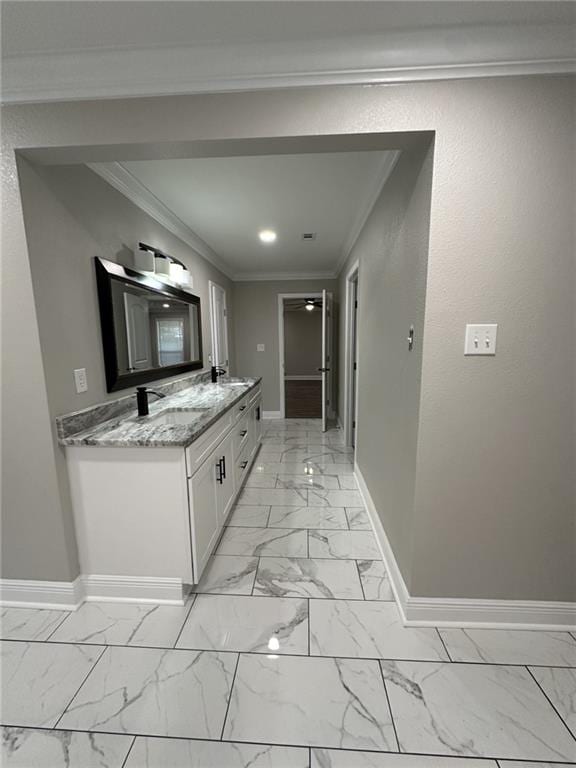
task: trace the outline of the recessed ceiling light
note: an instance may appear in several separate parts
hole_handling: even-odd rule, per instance
[[[277,235],[275,231],[268,229],[259,231],[259,236],[260,240],[264,243],[272,243],[276,241]]]

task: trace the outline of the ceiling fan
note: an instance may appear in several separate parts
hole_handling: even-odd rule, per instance
[[[303,309],[309,311],[322,308],[322,300],[319,298],[304,298],[302,299],[297,299],[291,300],[286,302],[286,309],[300,310]]]

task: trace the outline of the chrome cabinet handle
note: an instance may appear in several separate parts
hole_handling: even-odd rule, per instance
[[[225,479],[226,477],[226,469],[225,456],[223,456],[220,461],[221,461],[221,465],[222,479]]]
[[[248,461],[245,461],[240,464],[241,469],[243,470],[247,467],[248,463]]]
[[[248,430],[244,430],[240,432],[240,435],[242,438],[246,436],[248,432],[246,431]]]

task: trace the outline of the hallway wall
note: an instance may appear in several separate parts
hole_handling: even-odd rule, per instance
[[[4,416],[3,545],[11,554],[12,571],[26,578],[66,578],[60,560],[74,556],[63,535],[62,506],[57,484],[49,409],[14,152],[40,146],[42,158],[70,162],[193,152],[218,153],[218,140],[233,140],[227,151],[247,152],[243,139],[269,153],[273,145],[261,137],[282,137],[295,146],[294,137],[330,138],[373,133],[386,137],[388,148],[407,144],[417,131],[435,132],[423,358],[412,542],[408,578],[414,595],[568,601],[576,597],[575,548],[575,347],[574,343],[575,79],[568,75],[426,82],[369,87],[323,87],[183,97],[24,105],[3,110],[3,177],[6,192],[2,208],[3,290],[3,412]],[[466,322],[499,322],[499,354],[494,358],[464,358],[462,350]],[[256,362],[247,337],[237,340],[239,372]],[[245,307],[251,289],[247,286],[234,292]],[[237,330],[261,332],[256,318]],[[266,409],[275,407],[270,393]]]
[[[369,488],[409,590],[412,576],[412,552],[421,378],[433,160],[433,145],[418,150],[402,153],[369,217],[341,274],[340,295],[346,296],[346,276],[353,264],[359,260],[357,332],[358,346],[356,461]],[[340,359],[344,361],[345,313],[342,307],[340,327]],[[406,340],[411,324],[416,329],[414,349],[409,352]],[[341,415],[343,411],[344,363],[340,367]]]
[[[251,281],[234,283],[234,315],[232,320],[236,342],[236,369],[239,376],[263,376],[263,411],[268,412],[277,412],[280,408],[279,342],[278,331],[278,295],[282,293],[294,293],[319,292],[324,288],[336,294],[337,288],[337,280],[317,280]],[[265,343],[265,352],[258,352],[256,348],[257,343]]]

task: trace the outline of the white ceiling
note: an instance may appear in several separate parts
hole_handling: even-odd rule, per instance
[[[161,208],[177,218],[192,234],[194,247],[236,279],[246,279],[311,275],[331,276],[347,256],[391,168],[396,153],[367,151],[333,153],[126,162],[90,166],[98,172],[122,173],[122,187],[131,186],[133,200],[159,201]],[[275,244],[263,244],[257,236],[261,229],[272,229],[278,234]],[[316,240],[302,241],[302,233],[316,233]]]
[[[2,16],[3,100],[8,102],[184,93],[321,83],[389,82],[406,80],[544,72],[575,71],[575,4],[571,2],[475,2],[362,2],[293,2],[285,0],[270,2],[172,2],[168,0],[141,2],[96,1],[36,2],[22,0],[0,3]]]

